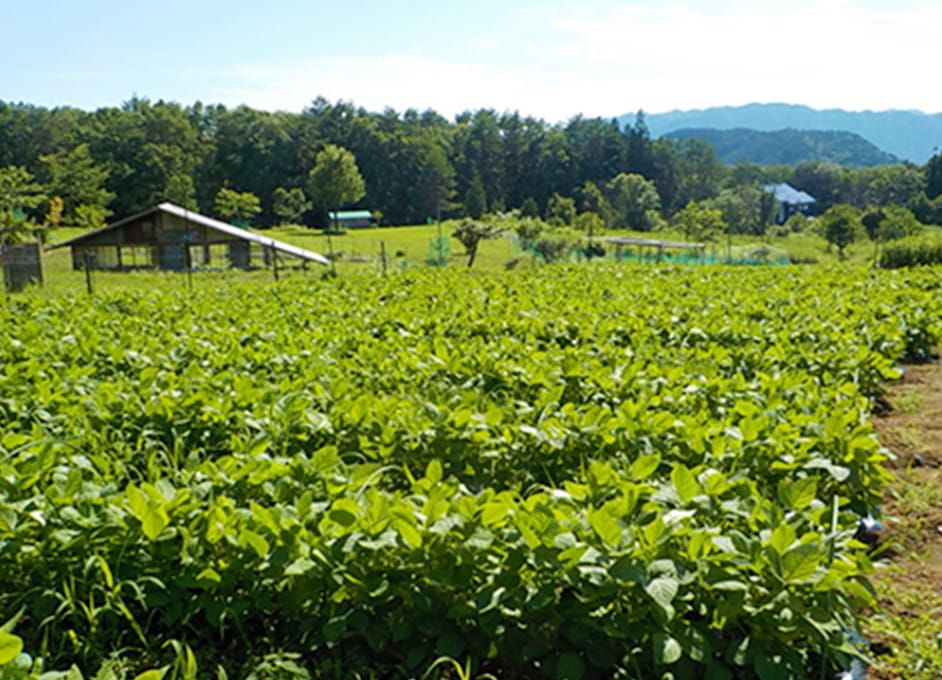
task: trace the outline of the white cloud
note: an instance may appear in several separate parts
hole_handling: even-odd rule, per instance
[[[717,14],[685,7],[623,6],[603,13],[580,10],[550,19],[543,40],[521,41],[517,48],[486,39],[481,49],[501,55],[502,65],[398,54],[367,57],[313,59],[305,64],[250,66],[232,70],[219,79],[213,96],[227,103],[245,103],[259,108],[300,110],[316,96],[348,100],[372,110],[432,108],[445,115],[486,107],[535,115],[556,123],[578,113],[608,116],[643,108],[649,112],[752,102],[790,102],[853,109],[919,108],[942,112],[942,94],[925,75],[936,61],[936,28],[942,24],[942,9],[929,5],[907,9],[858,10],[847,0],[789,3],[784,1],[770,9],[765,3],[735,13]]]

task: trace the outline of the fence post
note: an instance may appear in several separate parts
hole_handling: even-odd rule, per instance
[[[87,291],[89,295],[94,295],[91,271],[91,263],[93,259],[93,254],[84,250],[83,254],[85,277]]]

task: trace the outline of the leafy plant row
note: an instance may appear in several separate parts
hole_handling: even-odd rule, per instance
[[[66,299],[18,298],[0,312],[6,343],[0,350],[0,621],[24,610],[15,633],[56,668],[76,663],[88,673],[116,651],[136,670],[165,664],[171,642],[192,649],[199,672],[249,673],[276,653],[291,654],[314,676],[414,676],[445,655],[501,677],[624,677],[797,678],[844,667],[853,654],[854,613],[870,601],[865,547],[853,540],[858,519],[875,510],[885,479],[868,412],[901,357],[924,357],[939,337],[938,273],[905,273],[632,269],[608,266],[477,278],[449,272],[418,273],[380,282],[339,281],[220,290],[193,297],[166,293]]]

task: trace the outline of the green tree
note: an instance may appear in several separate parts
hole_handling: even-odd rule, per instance
[[[200,208],[196,199],[196,189],[194,181],[190,175],[184,174],[176,174],[168,177],[164,193],[164,198],[168,201],[186,209],[195,211]]]
[[[871,208],[864,212],[860,219],[869,239],[874,242],[876,248],[879,243],[914,235],[920,232],[923,226],[911,211],[905,207],[895,206],[877,207]]]
[[[860,211],[853,206],[845,204],[840,204],[830,207],[819,219],[819,227],[826,241],[837,248],[839,256],[842,260],[845,256],[845,248],[856,240],[857,236],[863,229],[860,219]]]
[[[576,210],[575,201],[571,198],[554,193],[551,197],[547,205],[546,217],[548,222],[556,226],[571,226],[575,220],[576,214]]]
[[[925,180],[921,170],[911,165],[903,164],[875,169],[876,175],[864,191],[864,199],[867,205],[876,206],[886,206],[895,205],[909,207],[923,191],[925,184]]]
[[[569,257],[579,245],[581,234],[573,229],[565,227],[545,229],[533,242],[532,248],[545,262],[549,263],[561,261]]]
[[[250,192],[239,192],[223,187],[217,193],[214,203],[216,213],[224,218],[243,223],[247,223],[261,211],[260,199]]]
[[[718,235],[726,231],[727,225],[720,210],[715,208],[711,208],[694,201],[692,201],[674,215],[673,220],[674,225],[681,231],[688,240],[695,241],[713,240]]]
[[[691,138],[676,142],[676,154],[674,155],[676,186],[672,205],[666,206],[669,213],[684,206],[691,201],[705,201],[718,193],[724,170],[712,146],[697,138]]]
[[[155,103],[135,97],[118,108],[101,108],[89,116],[87,140],[92,158],[109,170],[105,188],[115,196],[108,205],[120,219],[151,207],[164,200],[187,204],[180,192],[182,186],[176,177],[194,177],[205,157],[212,138],[210,132],[202,135],[197,121],[178,104],[159,101]],[[206,188],[206,202],[211,201],[220,183]]]
[[[107,167],[98,163],[92,158],[88,144],[82,143],[69,150],[41,156],[40,161],[45,165],[47,178],[45,183],[49,194],[62,198],[64,205],[63,219],[67,223],[74,223],[74,213],[77,207],[84,205],[96,208],[106,216],[112,213],[106,208],[115,195],[104,187],[110,174]]]
[[[469,218],[465,218],[459,224],[452,234],[453,237],[460,241],[465,248],[468,259],[467,265],[470,269],[474,262],[478,251],[480,241],[496,238],[500,235],[500,230],[491,225],[485,224]]]
[[[313,205],[324,211],[337,210],[354,203],[362,198],[366,192],[366,184],[358,168],[354,154],[345,148],[329,143],[316,155],[314,167],[308,173],[308,190]]]
[[[926,166],[926,184],[925,193],[930,202],[942,194],[942,153],[937,152],[931,157]]]
[[[652,150],[652,144],[643,111],[639,110],[636,115],[634,125],[629,127],[624,131],[627,138],[627,146],[625,154],[627,168],[632,172],[643,176],[648,179],[653,179],[655,175],[655,165]]]
[[[536,201],[532,196],[528,196],[523,203],[521,207],[521,216],[526,217],[539,217],[540,215],[539,208]]]
[[[822,213],[837,203],[846,201],[849,197],[850,185],[845,169],[841,166],[831,162],[818,161],[802,163],[796,166],[792,174],[791,183],[795,188],[806,192],[816,199],[815,207],[816,213]]]
[[[579,214],[574,221],[574,227],[578,230],[586,233],[590,238],[604,229],[604,222],[600,216],[594,212],[587,211]]]
[[[654,183],[637,174],[621,173],[612,179],[606,186],[610,196],[615,228],[626,228],[638,231],[650,231],[658,227],[660,222],[660,199]]]
[[[480,219],[487,209],[487,199],[483,182],[479,173],[475,173],[466,193],[464,202],[465,210],[470,217],[475,220]]]
[[[300,223],[303,214],[312,207],[311,203],[305,195],[303,189],[297,187],[288,189],[278,186],[275,190],[273,200],[273,210],[275,215],[284,223]]]
[[[764,234],[772,220],[776,207],[774,195],[755,186],[745,185],[724,189],[715,197],[705,202],[706,207],[719,209],[731,233],[758,235]]]
[[[419,209],[427,216],[434,216],[437,220],[441,220],[441,212],[451,209],[455,191],[455,170],[441,146],[436,143],[424,143],[416,163],[416,168],[418,175],[417,188],[421,205]]]
[[[585,181],[580,189],[582,210],[585,212],[592,212],[598,215],[602,219],[606,226],[610,226],[614,218],[611,205],[596,183],[589,181]]]
[[[0,243],[15,243],[36,233],[41,229],[25,213],[40,206],[46,199],[41,187],[25,168],[17,166],[0,167]]]
[[[106,212],[103,208],[93,205],[82,204],[76,207],[73,213],[72,223],[77,227],[89,230],[98,229],[104,227],[107,216]]]
[[[517,221],[514,230],[518,237],[521,247],[525,249],[532,248],[537,239],[545,232],[550,229],[549,225],[538,218],[529,218],[525,217]]]

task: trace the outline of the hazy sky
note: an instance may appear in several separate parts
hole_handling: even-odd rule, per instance
[[[134,95],[189,104],[197,101],[299,111],[317,96],[346,100],[375,111],[432,108],[447,116],[469,109],[517,110],[555,123],[577,114],[611,116],[642,109],[651,112],[757,102],[789,102],[821,108],[942,110],[942,90],[935,81],[942,3],[907,0],[753,0],[645,0],[641,2],[590,0],[479,0],[457,3],[446,0],[164,0],[154,3],[114,0],[3,0],[5,21],[0,42],[0,100],[88,108],[119,105]]]

